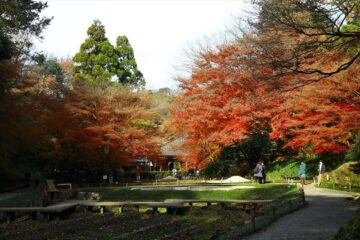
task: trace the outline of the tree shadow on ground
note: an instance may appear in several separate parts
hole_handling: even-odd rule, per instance
[[[352,164],[349,169],[356,174],[360,174],[360,162],[355,162],[357,163]]]

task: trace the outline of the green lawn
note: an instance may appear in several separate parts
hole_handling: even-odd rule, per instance
[[[265,184],[263,185],[255,185],[255,188],[249,189],[237,189],[225,191],[221,190],[201,191],[179,190],[131,190],[130,188],[122,187],[93,188],[83,189],[80,191],[93,192],[99,193],[102,201],[122,201],[126,200],[143,201],[162,201],[166,199],[232,199],[236,200],[245,199],[253,200],[258,199],[277,199],[297,196],[299,193],[295,185],[277,184]]]
[[[33,190],[35,191],[29,191],[20,193],[17,195],[10,198],[4,199],[5,200],[0,200],[0,207],[12,207],[27,206],[28,203],[32,201],[40,201],[40,199],[42,199],[44,195],[43,191],[37,190]]]

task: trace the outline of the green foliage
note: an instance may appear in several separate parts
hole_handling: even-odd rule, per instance
[[[292,159],[287,160],[281,161],[271,163],[268,167],[268,169],[267,176],[271,179],[282,179],[284,175],[285,176],[297,176],[298,174],[299,169],[299,165],[297,161]]]
[[[129,83],[135,85],[143,86],[145,85],[145,81],[141,72],[137,69],[137,65],[135,60],[133,48],[131,46],[129,41],[126,36],[119,36],[116,41],[116,45],[115,50],[119,58],[119,67],[117,71],[117,76],[119,80],[119,82],[125,83]]]
[[[235,166],[236,166],[236,162],[234,160],[230,159],[231,160],[227,159],[218,158],[220,159],[211,162],[207,164],[206,165],[203,171],[203,174],[208,177],[213,178],[217,178],[226,177],[230,175],[229,170],[230,169]]]
[[[314,154],[310,151],[308,147],[304,147],[306,148],[301,150],[299,155],[295,157],[271,162],[268,166],[267,171],[267,175],[272,179],[280,179],[284,176],[297,176],[299,168],[300,161],[304,161],[306,165],[306,174],[308,178],[312,178],[314,176],[318,174],[318,165],[320,160],[322,160],[326,168],[326,172],[329,172],[337,168],[346,162],[345,158],[344,153],[336,154],[330,153]]]
[[[145,81],[141,72],[137,68],[133,50],[128,40],[125,36],[118,36],[116,43],[116,47],[113,46],[105,36],[105,28],[99,20],[95,20],[93,24],[87,29],[88,38],[80,45],[80,50],[73,58],[74,63],[73,70],[76,79],[83,79],[98,84],[107,86],[113,84],[115,80],[121,85],[129,85],[135,87],[142,87],[145,85]]]
[[[51,18],[44,17],[40,16],[41,11],[47,7],[48,3],[34,0],[2,0],[0,6],[0,60],[9,59],[16,54],[27,53],[32,44],[30,35],[39,37],[42,31],[50,22]]]
[[[143,119],[135,119],[131,120],[130,124],[134,126],[145,127],[153,127],[154,125],[154,124],[151,120]]]
[[[358,132],[355,138],[355,141],[351,148],[347,151],[346,159],[352,161],[360,161],[360,132]]]
[[[40,60],[35,64],[27,66],[28,70],[33,71],[44,77],[50,76],[54,76],[58,85],[62,87],[64,87],[65,83],[65,75],[63,71],[56,58],[50,58],[42,57],[44,58]]]
[[[360,209],[358,209],[352,219],[343,226],[341,228],[337,235],[335,236],[335,240],[349,240],[360,239],[360,230],[359,232],[360,226]]]
[[[269,139],[268,135],[256,134],[252,134],[246,139],[240,143],[237,143],[227,147],[223,148],[217,159],[207,164],[203,172],[205,176],[212,177],[226,177],[232,175],[245,175],[252,174],[252,170],[258,160],[263,159],[266,163],[273,159],[276,155],[276,144]]]

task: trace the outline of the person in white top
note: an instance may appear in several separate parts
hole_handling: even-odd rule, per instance
[[[319,175],[318,178],[318,185],[319,187],[322,182],[324,177],[325,171],[325,165],[320,159],[318,170]]]
[[[263,175],[263,166],[261,162],[262,161],[258,161],[258,162],[254,170],[254,176],[257,181],[261,184],[262,183]]]

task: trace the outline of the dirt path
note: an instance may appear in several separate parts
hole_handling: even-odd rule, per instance
[[[347,198],[352,197],[353,194],[336,191],[316,188],[311,184],[305,186],[305,195],[309,205],[304,208],[283,217],[262,231],[253,234],[241,239],[246,240],[307,240],[326,240],[333,239],[336,234],[342,225],[348,221],[359,206],[356,202],[348,200]]]

